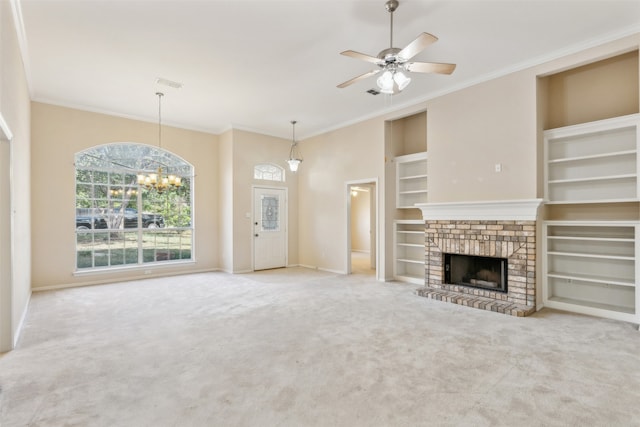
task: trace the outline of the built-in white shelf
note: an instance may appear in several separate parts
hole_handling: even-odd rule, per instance
[[[640,222],[636,221],[545,221],[543,229],[543,294],[544,306],[631,322],[639,323],[640,296],[637,289],[636,279],[640,270],[637,256],[640,242],[639,236]]]
[[[545,200],[549,203],[593,203],[640,201],[638,178],[639,163],[638,158],[638,148],[640,121],[640,114],[624,116],[544,131],[545,151]]]
[[[395,157],[396,169],[396,208],[415,208],[415,203],[426,203],[428,194],[427,185],[428,180],[427,167],[427,152],[423,152]]]
[[[396,220],[394,223],[394,279],[415,284],[424,285],[425,279],[425,225],[423,220]]]

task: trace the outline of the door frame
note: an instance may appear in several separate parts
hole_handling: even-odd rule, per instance
[[[372,185],[371,196],[375,197],[375,207],[372,209],[375,214],[375,224],[370,224],[374,231],[371,234],[375,242],[371,242],[371,250],[375,251],[376,280],[384,280],[380,278],[380,239],[379,230],[380,214],[379,187],[378,178],[368,178],[370,179],[351,180],[345,182],[346,212],[346,274],[352,274],[351,257],[351,244],[352,246],[351,235],[352,228],[351,219],[351,186]]]
[[[280,186],[256,185],[255,184],[251,186],[252,190],[251,199],[251,216],[250,214],[251,221],[250,225],[251,245],[251,270],[255,272],[255,228],[254,228],[256,220],[255,215],[255,193],[256,189],[277,190],[284,190],[284,200],[285,208],[283,211],[285,216],[284,219],[285,258],[285,268],[289,265],[288,247],[289,231],[289,207],[288,203],[289,199],[288,194],[288,187]]]

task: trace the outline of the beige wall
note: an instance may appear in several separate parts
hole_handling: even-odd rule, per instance
[[[0,272],[3,281],[0,285],[5,298],[10,298],[9,304],[2,304],[9,307],[10,326],[6,328],[5,321],[7,313],[0,313],[3,330],[10,329],[9,345],[15,344],[21,322],[25,315],[31,292],[31,248],[30,215],[31,210],[29,189],[30,183],[30,106],[28,89],[24,67],[21,58],[9,1],[0,1],[0,112],[14,136],[12,142],[2,141],[3,147],[0,151],[2,165],[10,164],[12,177],[9,189],[11,195],[6,191],[0,192],[0,204],[5,214],[0,216],[1,227],[10,233],[10,237],[5,235],[0,241],[0,253],[11,253],[11,262],[9,267],[4,259],[0,266],[3,272],[11,269],[9,277]],[[2,170],[2,179],[6,179],[8,171]]]
[[[343,273],[347,271],[348,254],[347,241],[347,209],[348,191],[346,183],[352,181],[378,179],[379,194],[384,194],[384,122],[383,118],[366,121],[341,129],[307,139],[300,144],[305,160],[300,169],[299,176],[299,257],[301,265]],[[380,209],[379,223],[381,230],[385,222],[384,209]],[[384,197],[381,197],[379,203],[384,207]],[[380,243],[384,248],[384,235]]]
[[[536,198],[536,78],[531,72],[523,71],[485,82],[428,102],[428,117],[427,138],[429,149],[428,167],[429,179],[429,202],[443,202],[524,199]],[[501,164],[502,172],[495,172],[495,164]]]
[[[219,198],[218,204],[219,208],[219,228],[218,232],[219,238],[219,256],[218,265],[224,271],[229,272],[233,272],[233,226],[234,222],[233,211],[233,193],[233,131],[229,130],[219,136],[218,166],[219,172],[219,186],[218,190]]]
[[[32,106],[32,180],[31,193],[33,210],[32,221],[33,240],[32,245],[32,285],[34,289],[56,286],[87,284],[145,277],[143,268],[116,272],[74,274],[75,266],[75,235],[74,231],[75,199],[75,171],[73,163],[75,153],[97,145],[116,142],[135,142],[157,146],[157,124],[120,118],[34,102]],[[194,201],[195,249],[196,263],[183,266],[145,266],[144,270],[152,270],[151,276],[212,270],[218,267],[217,241],[218,237],[218,165],[216,161],[218,150],[218,136],[164,126],[163,131],[163,148],[169,150],[192,164],[196,175],[193,188]]]
[[[285,167],[291,141],[239,130],[231,130],[218,136],[164,126],[163,131],[163,148],[173,152],[194,165],[196,176],[194,188],[194,211],[196,264],[182,267],[159,266],[151,268],[152,276],[218,269],[236,273],[249,271],[253,268],[251,219],[245,215],[252,213],[252,185],[287,187],[289,196],[288,263],[295,266],[298,262],[297,176],[287,170],[285,184],[253,180],[253,166],[258,163],[272,163]],[[157,145],[157,125],[40,103],[33,103],[33,171],[47,171],[33,174],[32,198],[35,212],[32,225],[34,234],[33,245],[33,289],[73,285],[79,285],[148,277],[143,270],[150,270],[149,265],[139,270],[116,271],[74,274],[75,267],[73,222],[74,212],[74,174],[73,161],[75,153],[93,146],[113,142],[135,142]],[[48,185],[54,179],[64,191],[51,192]],[[50,227],[51,221],[56,221],[61,227]],[[51,163],[60,166],[51,169]]]

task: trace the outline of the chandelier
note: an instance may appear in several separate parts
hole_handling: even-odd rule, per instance
[[[182,185],[181,178],[179,176],[172,174],[165,175],[161,166],[159,166],[156,173],[148,173],[150,174],[141,173],[137,175],[137,181],[138,185],[143,186],[148,190],[156,190],[159,194],[169,188],[177,188]],[[164,95],[162,92],[156,92],[158,99],[158,148],[162,149],[161,103],[161,100]]]
[[[303,160],[298,147],[298,144],[295,139],[295,124],[298,122],[294,120],[291,123],[293,127],[293,134],[292,143],[290,151],[289,160],[287,161],[292,172],[296,172],[300,164]]]

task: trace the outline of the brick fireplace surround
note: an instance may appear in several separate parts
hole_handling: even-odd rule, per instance
[[[521,317],[536,312],[536,222],[538,209],[541,203],[541,199],[523,200],[458,203],[436,203],[416,204],[422,211],[425,222],[425,286],[417,291],[418,295],[433,299]],[[507,285],[507,293],[459,285],[444,283],[444,253],[478,256],[504,258],[508,260]]]

